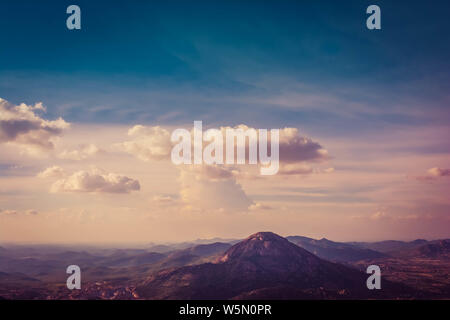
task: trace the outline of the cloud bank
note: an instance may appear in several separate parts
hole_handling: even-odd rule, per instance
[[[170,139],[171,133],[166,129],[159,126],[147,126],[137,125],[129,129],[128,134],[132,139],[115,145],[120,150],[128,153],[144,161],[157,160],[170,160],[170,156],[173,145]],[[330,158],[327,150],[323,148],[320,144],[307,137],[301,136],[297,128],[284,128],[280,130],[280,139],[279,143],[280,153],[280,163],[293,163],[309,161],[314,162],[319,162]],[[224,138],[223,144],[225,149],[226,141],[226,129],[242,129],[245,131],[251,129],[258,130],[242,124],[234,127],[221,127],[219,128]],[[248,158],[248,142],[246,145],[246,154]],[[210,142],[203,142],[203,147],[207,146]]]
[[[45,178],[61,178],[54,182],[50,190],[53,193],[71,192],[92,193],[128,193],[141,190],[139,181],[128,177],[113,173],[109,173],[103,172],[97,169],[94,169],[89,172],[87,171],[78,171],[69,176],[65,174],[64,170],[60,167],[54,166],[55,167],[48,168],[39,174],[38,177]]]
[[[30,153],[35,153],[53,149],[54,147],[52,140],[62,134],[65,129],[69,128],[70,124],[61,118],[51,121],[43,118],[37,113],[47,111],[41,102],[34,105],[21,104],[16,106],[1,98],[0,99],[0,143],[9,143],[17,145],[21,147],[26,151]]]

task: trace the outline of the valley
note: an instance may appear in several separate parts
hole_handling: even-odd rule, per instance
[[[89,248],[47,246],[1,246],[0,251],[0,298],[5,299],[88,299],[122,300],[133,299],[365,299],[450,299],[450,293],[450,240],[368,243],[345,243],[322,239],[318,240],[299,236],[282,237],[270,232],[260,232],[240,241],[215,239],[210,242],[154,245],[141,249]],[[71,264],[78,264],[82,271],[82,290],[67,290],[65,268]],[[382,278],[382,290],[368,290],[365,283],[368,276],[365,272],[367,266],[375,264],[381,268]]]

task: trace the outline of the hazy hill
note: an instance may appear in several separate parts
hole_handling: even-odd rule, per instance
[[[188,265],[199,264],[205,262],[210,262],[214,260],[219,255],[223,254],[232,245],[225,243],[221,243],[216,243],[196,245],[187,249],[179,250],[169,253],[167,257],[161,260],[157,266],[159,269],[168,268],[179,267]]]
[[[393,252],[397,252],[403,250],[415,248],[423,245],[428,243],[428,240],[418,239],[409,242],[393,240],[389,240],[376,242],[350,242],[349,244],[362,248],[370,249],[379,252],[388,254]]]
[[[438,240],[436,241],[428,242],[428,243],[420,246],[398,252],[398,255],[405,257],[427,258],[444,259],[450,259],[450,240]]]
[[[319,240],[300,236],[288,236],[286,239],[323,259],[338,262],[352,262],[367,259],[372,259],[384,257],[385,254],[369,249],[358,247],[358,246],[345,243],[334,242],[324,238]]]

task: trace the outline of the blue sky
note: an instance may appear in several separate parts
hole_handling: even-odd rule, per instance
[[[446,123],[449,119],[447,108],[449,86],[450,22],[446,15],[450,6],[447,1],[376,1],[382,10],[382,31],[370,31],[365,28],[365,10],[371,1],[320,1],[76,1],[82,11],[82,31],[70,31],[65,28],[66,8],[74,1],[2,1],[0,8],[3,15],[0,25],[0,36],[3,48],[0,52],[0,96],[14,103],[42,101],[48,108],[48,117],[62,116],[70,122],[145,123],[186,123],[200,118],[210,123],[235,124],[242,122],[262,126],[282,126],[325,127],[333,133],[351,134],[353,130],[378,129],[384,125]],[[281,107],[273,97],[305,101],[300,106]],[[365,112],[359,105],[368,106],[376,111]],[[408,104],[414,112],[408,113]]]

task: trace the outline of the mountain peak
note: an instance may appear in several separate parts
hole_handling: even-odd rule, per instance
[[[252,241],[256,240],[261,241],[284,241],[285,239],[278,235],[272,232],[258,232],[250,236],[246,239],[243,241],[248,241],[248,240]]]
[[[227,250],[223,256],[219,260],[219,262],[225,263],[250,263],[254,265],[264,264],[265,266],[293,264],[298,263],[302,264],[311,262],[316,263],[317,257],[280,236],[271,232],[259,232],[250,236],[246,239],[236,244]]]

